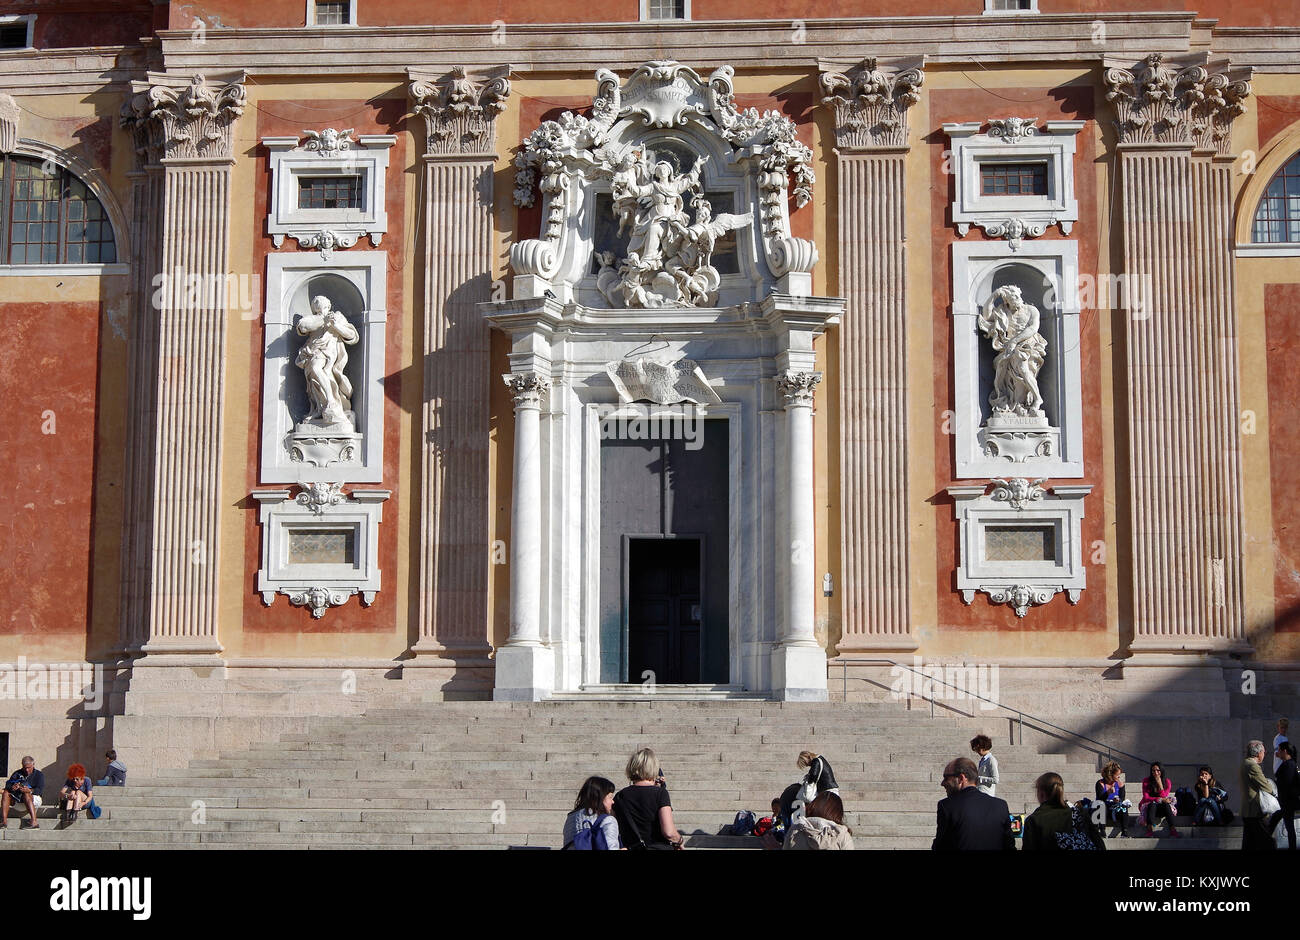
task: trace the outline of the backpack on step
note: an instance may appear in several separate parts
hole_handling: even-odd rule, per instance
[[[747,811],[739,811],[736,815],[734,821],[730,827],[730,835],[742,836],[755,834],[755,829],[757,820],[754,812]]]

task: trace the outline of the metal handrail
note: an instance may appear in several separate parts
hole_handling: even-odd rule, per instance
[[[852,664],[869,665],[888,665],[905,669],[930,681],[961,691],[965,696],[987,702],[996,707],[1014,713],[1017,721],[1019,744],[1023,744],[1023,730],[1025,719],[1029,719],[1031,726],[1040,725],[1089,743],[1104,752],[1108,760],[1116,753],[1144,764],[1149,763],[1137,755],[1120,749],[1111,747],[1086,735],[1067,729],[1011,706],[1006,705],[924,673],[909,665],[889,659],[876,659],[838,658],[832,662],[842,668],[842,691],[847,703],[848,666]],[[931,695],[920,695],[930,703],[931,718],[935,717],[935,698]],[[870,681],[865,677],[854,677]]]

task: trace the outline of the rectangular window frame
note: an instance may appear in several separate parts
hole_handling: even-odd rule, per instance
[[[21,47],[0,47],[0,52],[8,52],[28,50],[34,49],[34,31],[36,19],[36,14],[20,14],[18,15],[0,15],[0,26],[25,25],[27,30],[25,46]]]
[[[659,18],[652,18],[650,14],[651,0],[639,0],[639,17],[642,22],[659,23],[687,22],[691,20],[691,0],[681,0],[683,7],[683,13],[681,17]]]
[[[348,22],[339,24],[323,23],[317,22],[316,11],[318,0],[306,0],[305,26],[309,27],[328,28],[332,29],[353,27],[358,25],[358,0],[348,0]]]
[[[984,0],[984,15],[1017,15],[1036,14],[1040,12],[1038,5],[1038,0],[1029,0],[1029,8],[1005,9],[998,9],[994,8],[994,4],[995,0]]]

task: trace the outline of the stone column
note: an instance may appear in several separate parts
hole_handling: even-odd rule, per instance
[[[784,399],[786,433],[785,448],[785,521],[789,532],[784,544],[785,558],[778,555],[778,566],[787,565],[785,602],[777,648],[773,655],[773,688],[778,697],[789,700],[826,700],[826,653],[816,640],[814,626],[816,593],[818,582],[814,566],[815,552],[812,409],[815,386],[822,380],[822,373],[787,370],[777,375],[777,386]]]
[[[491,298],[495,121],[509,94],[508,67],[472,79],[460,68],[442,76],[424,76],[412,70],[410,93],[426,127],[424,166],[424,373],[419,638],[411,648],[417,659],[410,665],[489,665],[487,602],[490,566],[488,484],[490,328],[475,306]]]
[[[162,270],[161,239],[165,179],[161,122],[152,120],[150,98],[146,89],[129,95],[121,111],[121,125],[134,136],[135,167],[128,175],[131,181],[130,261],[132,268],[128,357],[128,383],[131,406],[127,411],[124,481],[124,518],[121,547],[120,640],[122,650],[137,649],[148,640],[152,559],[153,488],[156,451],[155,432],[158,365],[158,308],[154,301],[155,275]]]
[[[1132,548],[1134,652],[1151,654],[1249,650],[1242,601],[1242,538],[1238,376],[1232,256],[1231,127],[1250,91],[1248,71],[1232,72],[1225,62],[1207,62],[1204,55],[1173,65],[1156,53],[1130,68],[1110,63],[1105,76],[1117,117],[1121,228],[1124,249]]]
[[[229,185],[233,154],[233,124],[245,107],[243,77],[211,87],[202,75],[186,80],[151,73],[149,82],[133,86],[136,95],[144,95],[144,121],[153,123],[160,138],[162,178],[157,326],[154,438],[155,454],[151,494],[152,558],[147,626],[136,649],[147,656],[165,655],[178,664],[219,664],[218,613],[220,499],[229,227]]]
[[[516,373],[502,376],[512,393],[515,409],[515,428],[510,549],[510,594],[509,637],[506,645],[497,650],[494,699],[500,701],[535,701],[547,697],[554,688],[554,651],[542,643],[540,626],[542,534],[540,422],[541,397],[549,389],[549,380],[535,373]]]
[[[907,117],[924,79],[919,60],[881,62],[871,57],[849,71],[822,71],[823,104],[834,109],[838,181],[839,293],[848,302],[840,329],[840,486],[842,631],[837,650],[842,655],[917,648],[910,621],[907,348],[907,318],[904,167],[910,146]]]

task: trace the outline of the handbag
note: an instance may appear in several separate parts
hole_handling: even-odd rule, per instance
[[[85,807],[87,817],[93,820],[101,817],[102,809],[92,798]]]

